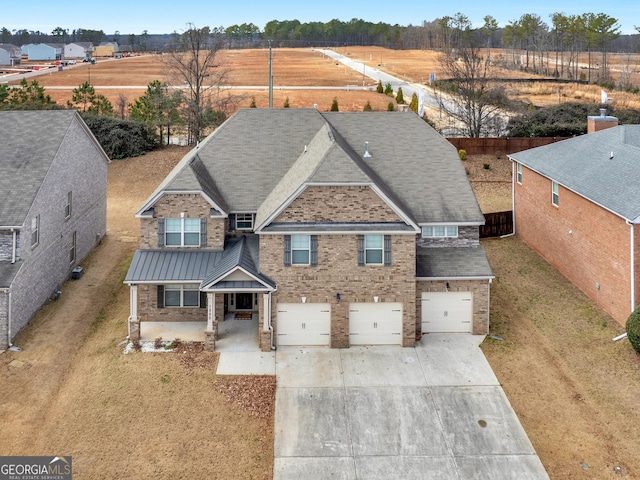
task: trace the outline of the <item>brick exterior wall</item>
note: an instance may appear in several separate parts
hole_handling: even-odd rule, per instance
[[[416,258],[415,235],[392,235],[392,266],[357,266],[357,235],[321,235],[318,239],[318,266],[284,266],[284,237],[280,235],[261,235],[260,241],[261,270],[277,283],[279,289],[273,294],[271,315],[274,327],[277,332],[277,303],[300,303],[302,295],[307,297],[307,303],[330,303],[332,313],[331,344],[332,348],[345,348],[349,346],[349,304],[353,302],[373,302],[373,297],[378,296],[380,302],[401,302],[403,306],[403,347],[414,346],[416,329],[415,320],[415,266]],[[340,304],[336,300],[336,293],[342,294]]]
[[[79,122],[74,120],[65,136],[28,214],[22,229],[19,233],[20,258],[25,263],[14,279],[11,288],[12,293],[11,334],[13,338],[26,325],[33,315],[69,277],[73,268],[79,264],[101,240],[106,232],[106,200],[107,162]],[[31,221],[36,215],[40,215],[40,239],[37,247],[31,248]],[[72,216],[66,220],[64,209],[65,200],[67,192],[72,192]],[[74,231],[76,232],[76,262],[70,262],[69,242]]]
[[[490,285],[489,280],[451,280],[427,281],[423,280],[417,282],[416,293],[416,329],[418,334],[421,334],[422,312],[422,293],[427,292],[446,292],[446,283],[449,283],[451,292],[472,292],[473,296],[473,305],[472,334],[477,335],[485,335],[489,333],[489,319]]]
[[[559,185],[559,207],[551,204],[551,180],[523,167],[523,183],[515,185],[515,229],[517,235],[620,323],[624,325],[631,310],[631,245],[630,228],[624,220]],[[636,237],[636,252],[639,244]]]
[[[399,222],[403,220],[368,186],[313,186],[302,192],[273,222]]]
[[[149,321],[166,322],[207,322],[207,310],[206,305],[202,307],[171,307],[157,308],[157,285],[143,284],[138,284],[138,317],[141,322]],[[222,294],[217,294],[216,301],[216,309],[219,321],[223,315],[219,315],[224,307],[223,304]]]
[[[154,205],[154,218],[141,218],[141,226],[140,249],[158,249],[158,218],[180,218],[182,212],[186,218],[207,218],[207,246],[202,248],[223,250],[227,223],[227,218],[210,218],[210,211],[211,207],[201,194],[166,194]],[[182,247],[186,248],[197,248],[195,247]]]
[[[419,233],[417,243],[419,246],[432,247],[474,247],[479,245],[479,226],[460,226],[458,229],[458,237],[432,238],[428,237],[424,239]]]

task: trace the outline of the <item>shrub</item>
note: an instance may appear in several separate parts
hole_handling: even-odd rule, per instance
[[[290,98],[286,97],[285,100],[283,107],[286,108],[290,108],[289,99]]]
[[[369,101],[368,100],[363,109],[363,111],[372,111],[372,107]]]
[[[467,157],[467,153],[466,150],[462,149],[461,148],[458,152],[460,160],[465,161]]]
[[[640,354],[640,307],[631,313],[627,320],[626,324],[626,328],[627,336],[632,346],[637,353]]]
[[[496,150],[495,155],[497,159],[501,159],[503,155],[501,151],[497,151]]]
[[[379,80],[376,89],[377,93],[383,93],[384,91],[384,89],[381,80]]]
[[[403,93],[401,88],[399,88],[396,97],[396,102],[399,104],[404,104],[404,100]]]
[[[257,108],[255,97],[252,97],[250,105],[249,109],[250,108]]]
[[[409,105],[409,109],[417,113],[419,109],[419,100],[417,94],[414,92],[412,95],[412,97]]]
[[[111,117],[99,116],[88,114],[83,114],[82,116],[85,122],[96,138],[110,159],[119,159],[141,155],[156,148],[159,142],[153,127],[141,122],[115,119]]]
[[[387,83],[385,86],[384,90],[384,94],[388,96],[393,96],[393,89],[390,83]]]
[[[490,164],[488,163],[483,163],[483,169],[488,170],[490,169]]]
[[[154,340],[154,347],[155,349],[159,349],[162,348],[162,339],[163,338],[159,337]]]
[[[337,98],[334,97],[331,107],[330,111],[335,111],[335,112],[339,111],[339,108]]]
[[[387,107],[387,111],[391,112],[394,111],[394,106],[393,102],[389,102]]]

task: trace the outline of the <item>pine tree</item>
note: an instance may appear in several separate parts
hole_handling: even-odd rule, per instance
[[[403,93],[401,88],[399,88],[396,97],[396,101],[398,104],[402,104],[406,103],[404,101]]]
[[[379,80],[376,89],[377,93],[383,93],[384,91],[384,89],[381,80]]]
[[[364,111],[372,111],[372,107],[371,106],[370,101],[367,101],[367,102],[364,107],[363,110]]]
[[[334,97],[331,107],[330,111],[335,111],[335,112],[339,111],[338,102],[336,97]]]

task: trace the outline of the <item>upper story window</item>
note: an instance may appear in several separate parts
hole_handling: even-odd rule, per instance
[[[39,243],[39,234],[40,216],[38,215],[32,219],[31,226],[31,246],[32,248],[38,245]]]
[[[236,229],[241,230],[253,230],[254,215],[250,213],[237,213],[236,216]]]
[[[522,184],[522,165],[518,163],[517,162],[516,173],[516,177],[517,183]]]
[[[65,198],[65,202],[64,209],[65,219],[67,219],[71,217],[72,211],[72,193],[71,191],[66,194]]]
[[[556,206],[560,205],[559,204],[559,190],[558,183],[554,181],[552,181],[552,204]]]
[[[317,248],[318,241],[316,235],[284,235],[284,262],[285,266],[296,265],[317,265]]]
[[[179,247],[186,246],[206,246],[206,218],[167,218],[165,219],[158,219],[158,240],[159,246]]]
[[[383,265],[387,266],[391,265],[391,235],[358,235],[358,265]]]
[[[437,226],[426,226],[422,227],[422,238],[453,238],[458,237],[458,226],[454,225],[439,225]]]

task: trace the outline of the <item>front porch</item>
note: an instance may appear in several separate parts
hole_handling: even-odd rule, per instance
[[[250,315],[240,315],[235,312],[230,312],[224,315],[224,320],[217,323],[218,329],[218,335],[215,345],[215,350],[221,352],[256,352],[260,351],[258,339],[258,328],[259,316],[258,312],[246,312]],[[178,339],[189,342],[205,342],[206,338],[207,322],[166,322],[144,321],[140,323],[140,341],[154,341],[158,338],[168,341]]]

